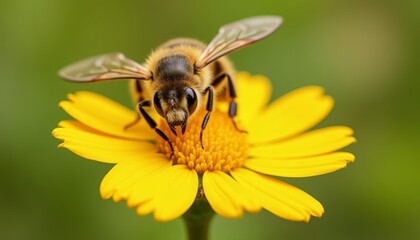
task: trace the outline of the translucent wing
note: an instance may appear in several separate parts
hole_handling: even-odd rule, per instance
[[[145,67],[126,57],[121,53],[112,53],[110,54],[106,54],[85,59],[70,65],[64,68],[59,71],[59,76],[67,80],[77,82],[92,82],[105,80],[122,79],[151,79],[151,72]]]
[[[282,23],[282,18],[274,16],[261,16],[244,19],[222,26],[219,30],[219,32],[216,36],[210,43],[200,56],[196,63],[196,68],[200,69],[221,57],[235,50],[253,43],[266,37],[275,31]]]

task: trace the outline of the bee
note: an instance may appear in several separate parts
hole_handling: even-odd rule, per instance
[[[168,143],[173,153],[173,147],[167,135],[157,127],[155,120],[151,117],[145,109],[153,106],[157,113],[165,119],[173,134],[178,135],[176,130],[179,126],[183,135],[187,127],[188,119],[200,108],[205,107],[207,112],[202,121],[200,139],[203,149],[202,138],[203,134],[212,112],[215,99],[229,102],[228,114],[234,126],[238,131],[242,131],[237,126],[234,118],[237,112],[235,71],[230,61],[224,55],[263,39],[275,31],[282,24],[282,18],[274,16],[260,16],[240,20],[221,27],[218,33],[207,46],[203,43],[197,40],[185,38],[173,39],[163,44],[150,54],[146,62],[142,65],[126,57],[121,53],[113,53],[92,57],[72,64],[60,70],[59,77],[74,82],[94,82],[108,80],[131,79],[132,94],[137,102],[138,116],[133,123],[128,123],[127,128],[133,125],[143,117],[151,128]]]

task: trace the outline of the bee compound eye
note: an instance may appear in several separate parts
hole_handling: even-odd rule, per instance
[[[195,91],[192,88],[188,87],[186,89],[185,87],[185,92],[188,106],[188,110],[191,115],[195,110],[197,106],[197,95]]]
[[[163,111],[161,104],[160,97],[160,93],[159,91],[154,94],[154,100],[153,100],[155,108],[159,115],[164,116]]]

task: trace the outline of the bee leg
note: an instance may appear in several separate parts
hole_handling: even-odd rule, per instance
[[[217,86],[226,78],[228,82],[229,97],[230,97],[229,109],[228,113],[236,130],[242,133],[247,133],[247,131],[238,128],[238,127],[234,118],[236,116],[237,112],[237,103],[235,100],[236,96],[237,97],[235,88],[232,80],[230,76],[227,73],[223,73],[216,77],[212,83],[212,85],[216,87]]]
[[[171,158],[174,153],[174,150],[172,144],[169,140],[169,139],[164,132],[163,132],[158,128],[156,123],[150,116],[143,108],[144,107],[150,107],[151,105],[151,101],[147,100],[146,100],[139,102],[138,107],[140,112],[143,117],[152,129],[155,130],[156,133],[169,144],[171,151],[172,151],[171,156]]]
[[[211,86],[209,86],[205,89],[204,94],[208,93],[208,97],[206,107],[207,112],[202,122],[202,124],[200,134],[200,141],[202,149],[204,149],[204,146],[202,140],[203,134],[207,124],[210,118],[210,115],[213,109],[213,104],[214,100],[213,95],[213,87]]]

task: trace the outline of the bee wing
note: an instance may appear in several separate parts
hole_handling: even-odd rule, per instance
[[[126,57],[121,53],[110,53],[85,59],[70,65],[64,68],[59,71],[59,76],[67,80],[75,82],[92,82],[105,80],[122,79],[150,79],[152,75],[150,71],[145,67]]]
[[[196,68],[200,69],[221,57],[235,50],[243,47],[265,38],[276,30],[282,24],[282,18],[274,16],[261,16],[244,19],[225,25],[220,28],[218,33],[199,57],[196,63]]]

